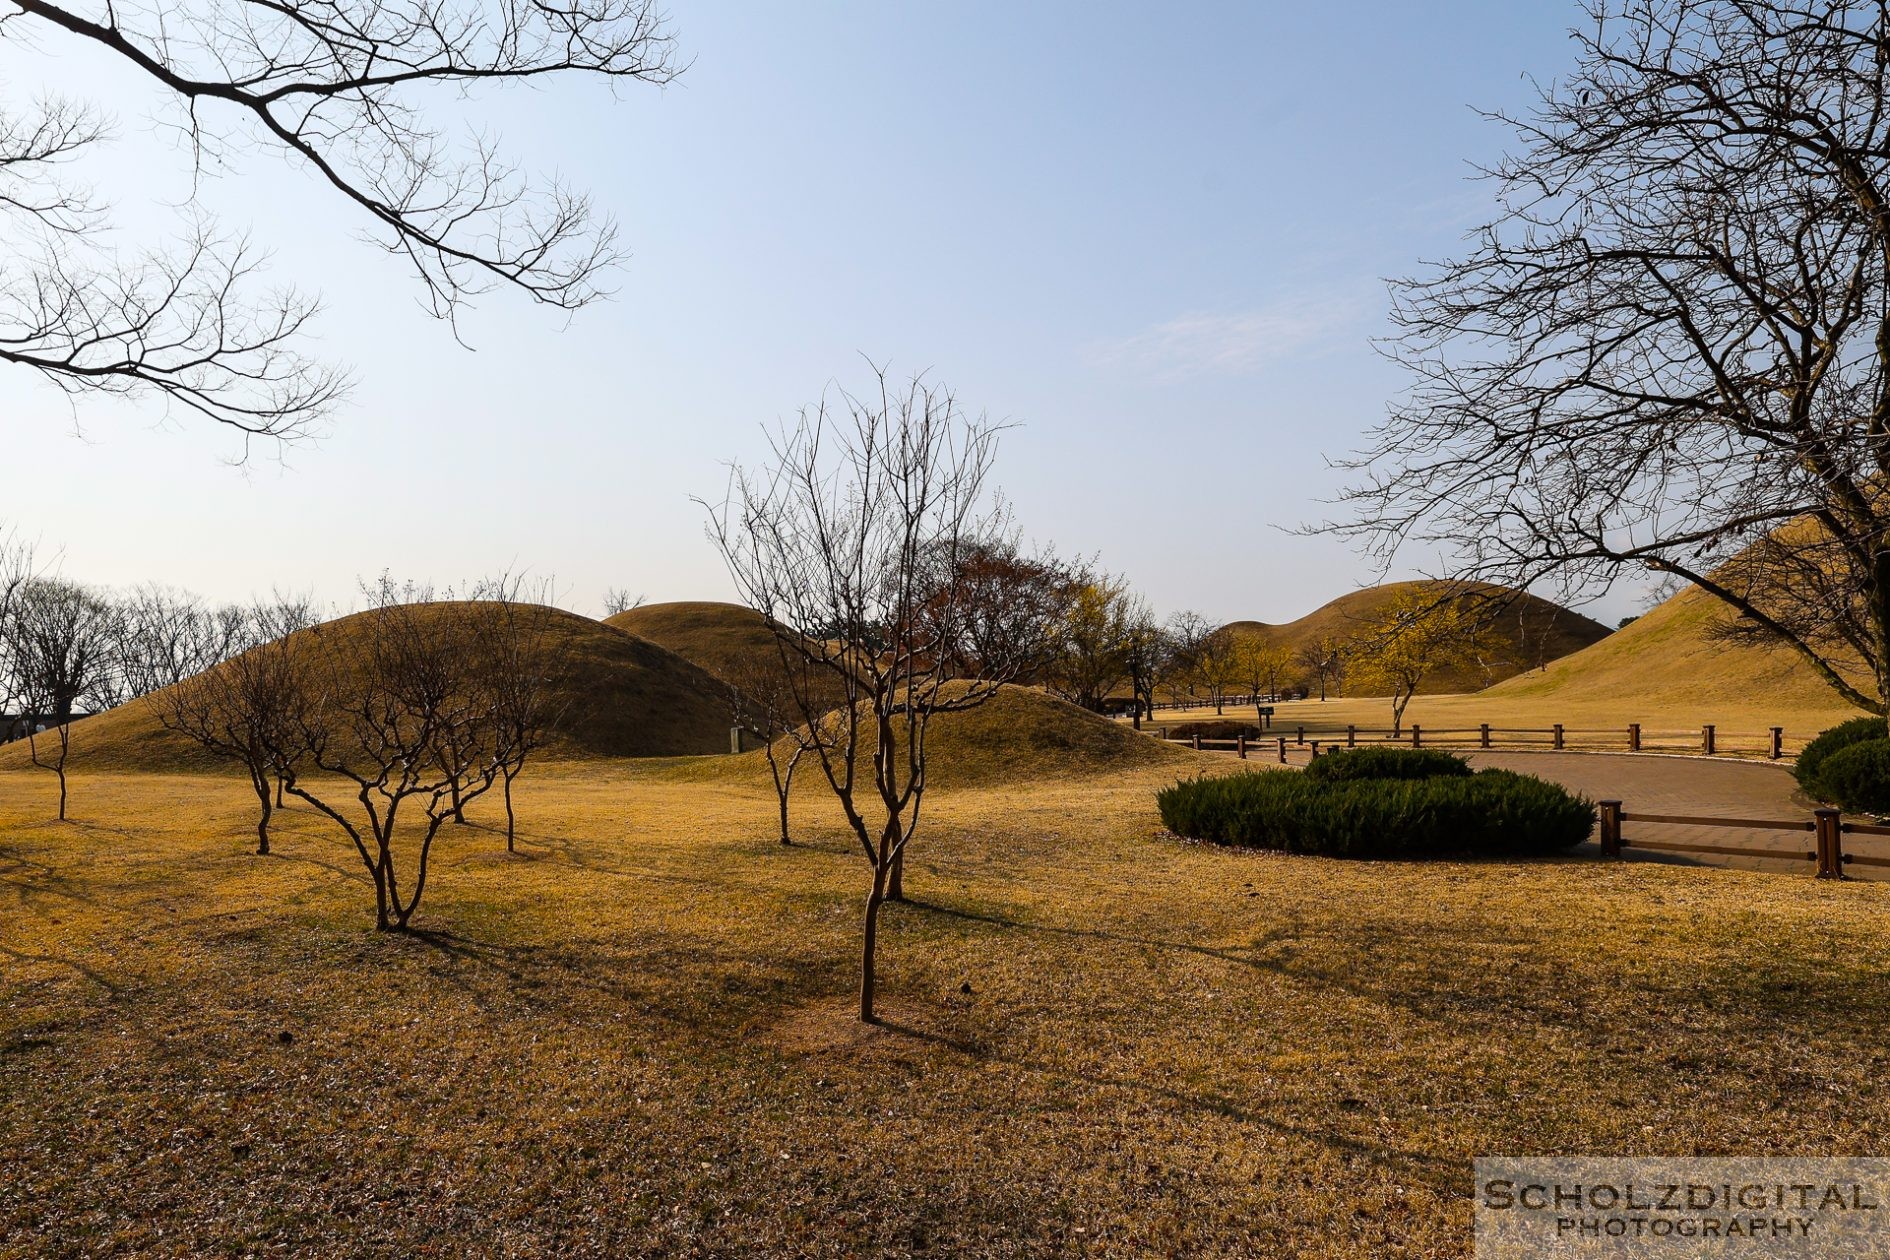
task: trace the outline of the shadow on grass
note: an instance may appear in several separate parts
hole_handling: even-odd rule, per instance
[[[1286,1138],[1318,1145],[1347,1157],[1371,1163],[1447,1198],[1461,1192],[1466,1169],[1462,1158],[1400,1148],[1264,1113],[1237,1099],[1213,1092],[1192,1092],[1170,1085],[1124,1076],[1061,1068],[1041,1061],[1003,1055],[968,1041],[883,1018],[878,1027],[976,1060],[1065,1085],[1083,1085],[1155,1099],[1184,1111],[1221,1118]]]

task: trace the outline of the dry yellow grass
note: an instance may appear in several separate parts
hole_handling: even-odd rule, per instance
[[[520,858],[482,827],[451,830],[413,936],[375,935],[366,884],[351,855],[306,809],[288,812],[272,859],[247,854],[247,789],[219,776],[93,776],[74,797],[78,822],[51,824],[48,781],[0,772],[0,1249],[8,1255],[493,1255],[1226,1254],[1301,1257],[1467,1256],[1469,1160],[1480,1152],[1878,1153],[1889,1127],[1888,887],[1645,864],[1371,864],[1219,851],[1161,836],[1150,794],[1175,768],[934,795],[908,876],[917,904],[891,910],[881,966],[894,1027],[868,1033],[849,1021],[864,865],[817,794],[797,800],[798,847],[771,844],[772,799],[760,782],[688,782],[654,764],[600,763],[526,778]]]

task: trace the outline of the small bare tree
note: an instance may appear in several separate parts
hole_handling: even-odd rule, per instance
[[[240,763],[258,799],[257,855],[270,854],[269,828],[287,782],[295,776],[296,735],[306,722],[311,695],[307,678],[309,643],[296,635],[314,625],[313,606],[305,599],[278,597],[240,610],[240,619],[220,612],[218,638],[229,651],[227,660],[145,696],[162,725],[190,739],[214,756]]]
[[[646,600],[642,594],[634,594],[623,588],[611,587],[606,590],[603,602],[604,618],[613,617],[641,606]]]
[[[962,413],[952,392],[919,378],[899,388],[879,369],[870,393],[835,393],[772,435],[772,464],[758,473],[735,467],[725,499],[710,509],[709,532],[745,601],[769,618],[792,695],[795,719],[810,732],[809,746],[872,870],[863,928],[859,1018],[874,1023],[879,916],[884,901],[898,896],[901,861],[917,825],[927,783],[928,731],[936,715],[978,707],[1040,652],[1048,626],[1010,658],[974,657],[969,648],[973,595],[965,561],[980,548],[997,545],[1009,534],[1000,508],[992,507],[987,485],[1000,427]]]
[[[504,756],[498,690],[484,671],[476,622],[458,605],[432,603],[427,587],[398,587],[383,578],[364,613],[306,631],[308,700],[298,707],[285,761],[303,771],[288,779],[287,790],[335,823],[350,839],[375,885],[377,929],[405,931],[425,892],[433,843],[455,807],[486,792],[497,779],[486,770]],[[412,812],[408,845],[398,844],[404,817]],[[404,854],[413,862],[403,879]]]
[[[793,664],[771,658],[745,659],[731,668],[727,674],[729,711],[735,728],[752,733],[762,744],[763,756],[770,770],[778,806],[779,844],[791,845],[789,806],[794,775],[804,756],[826,725],[825,715],[809,726],[800,716],[795,687],[784,666]],[[816,678],[803,678],[801,690],[811,694]]]
[[[21,584],[12,596],[12,606],[4,626],[17,696],[23,709],[31,763],[57,774],[59,789],[58,819],[66,820],[68,799],[67,765],[74,719],[82,702],[93,708],[107,707],[119,693],[118,667],[122,618],[115,603],[94,589],[58,578],[35,577]],[[49,732],[39,730],[43,720],[52,723]]]
[[[572,714],[570,635],[558,631],[562,615],[552,605],[549,581],[529,585],[517,575],[503,575],[480,584],[474,591],[478,666],[491,690],[496,734],[481,775],[488,788],[495,780],[500,784],[506,813],[506,851],[516,852],[515,783],[528,761]],[[460,820],[462,801],[455,799],[455,816]]]
[[[1308,676],[1316,679],[1319,699],[1323,703],[1327,698],[1328,684],[1336,686],[1341,673],[1345,641],[1341,636],[1327,634],[1318,636],[1304,644],[1297,653],[1297,660]]]

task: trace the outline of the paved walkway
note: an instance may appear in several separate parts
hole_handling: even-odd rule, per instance
[[[1809,877],[1814,867],[1800,856],[1812,850],[1811,833],[1639,823],[1630,820],[1635,813],[1647,813],[1771,820],[1811,819],[1813,806],[1797,793],[1797,785],[1786,767],[1766,763],[1632,755],[1510,752],[1466,753],[1473,764],[1511,769],[1556,781],[1593,799],[1619,799],[1630,819],[1623,827],[1624,837],[1776,850],[1784,855],[1778,860],[1710,855],[1658,855],[1648,849],[1630,856],[1799,873]],[[1845,836],[1846,851],[1890,855],[1890,837]],[[1859,878],[1883,878],[1884,869],[1855,867],[1849,872]]]

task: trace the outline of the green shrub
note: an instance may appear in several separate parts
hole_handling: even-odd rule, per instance
[[[1595,818],[1592,803],[1552,783],[1507,771],[1488,769],[1470,775],[1444,774],[1422,779],[1317,779],[1304,774],[1275,771],[1186,780],[1157,794],[1163,823],[1177,834],[1224,844],[1304,853],[1371,858],[1409,858],[1543,854],[1567,849],[1588,839]]]
[[[1436,750],[1368,746],[1331,752],[1314,760],[1306,768],[1306,775],[1318,781],[1344,781],[1366,779],[1416,779],[1469,776],[1472,772],[1469,764],[1459,756]]]
[[[1794,774],[1801,788],[1819,800],[1832,800],[1834,796],[1825,786],[1820,777],[1825,760],[1841,750],[1862,742],[1890,739],[1890,730],[1882,717],[1866,716],[1849,720],[1825,731],[1811,741],[1800,754],[1794,766]]]
[[[1890,738],[1878,738],[1851,744],[1832,753],[1823,761],[1818,777],[1822,790],[1819,796],[1846,810],[1882,815],[1890,812]]]

